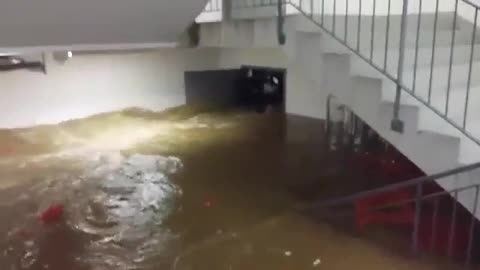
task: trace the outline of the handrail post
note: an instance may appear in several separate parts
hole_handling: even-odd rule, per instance
[[[284,31],[284,8],[283,1],[285,0],[277,0],[277,29],[278,43],[281,45],[285,45],[286,41],[286,37]]]
[[[222,7],[221,5],[222,11],[222,20],[225,21],[230,21],[231,19],[233,5],[232,4],[232,0],[222,0]]]
[[[329,148],[331,136],[331,105],[331,101],[333,97],[332,93],[327,96],[326,103],[326,122],[325,129],[327,145]]]
[[[413,255],[418,255],[418,244],[419,230],[421,215],[422,200],[423,188],[423,183],[421,182],[416,184],[415,198],[414,202],[415,206],[415,211],[414,226],[412,234],[412,251]],[[429,179],[433,181],[435,179]]]
[[[396,88],[396,93],[393,112],[393,118],[391,122],[391,129],[396,132],[403,133],[404,125],[403,121],[399,119],[399,115],[401,96],[402,87],[401,85],[403,80],[404,62],[406,42],[407,23],[408,7],[408,0],[403,0],[403,5],[401,23],[400,36],[399,57],[397,73]]]
[[[42,61],[41,59],[42,67],[42,72],[45,74],[43,75],[47,75],[47,59],[46,52],[43,52],[41,55]]]

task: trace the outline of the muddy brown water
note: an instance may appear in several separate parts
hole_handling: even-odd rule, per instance
[[[0,131],[2,142],[0,164],[0,269],[4,270],[73,270],[154,269],[202,270],[287,269],[456,269],[457,265],[440,260],[411,258],[402,251],[385,248],[381,243],[398,243],[397,247],[404,246],[403,236],[395,237],[390,233],[373,233],[374,237],[364,237],[323,221],[314,213],[300,213],[289,210],[292,206],[350,193],[365,187],[355,176],[346,172],[338,156],[324,151],[323,122],[301,117],[233,111],[213,112],[188,108],[180,108],[166,112],[157,113],[134,110],[112,113],[50,126]],[[65,218],[56,224],[43,224],[37,216],[54,202],[65,205]],[[175,167],[172,171],[165,167],[156,172],[144,164],[169,156]],[[348,226],[352,219],[342,222]]]

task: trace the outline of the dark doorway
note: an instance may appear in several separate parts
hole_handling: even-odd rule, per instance
[[[286,73],[285,69],[251,66],[243,66],[241,69],[241,75],[237,84],[236,84],[239,95],[239,105],[256,111],[260,113],[268,111],[285,112],[285,73]]]
[[[208,104],[225,107],[237,107],[262,113],[267,112],[285,112],[285,70],[265,67],[247,66],[243,66],[239,69],[198,71],[185,72],[186,100],[186,104]]]

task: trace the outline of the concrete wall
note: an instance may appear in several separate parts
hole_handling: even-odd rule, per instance
[[[265,66],[279,68],[287,68],[288,64],[288,60],[282,49],[278,48],[245,49],[227,48],[222,48],[219,52],[219,67],[227,69],[233,69],[241,67],[242,65]]]
[[[287,74],[287,102],[286,104],[287,112],[291,114],[309,117],[319,119],[326,119],[326,101],[328,93],[322,89],[322,87],[309,78],[300,66],[294,65],[290,65]]]
[[[347,1],[348,3],[348,14],[353,15],[358,14],[360,10],[363,15],[372,15],[374,3],[375,1],[375,15],[386,15],[388,12],[388,1],[364,0],[360,1],[344,0],[324,0],[325,14],[333,14],[335,5],[335,13],[338,15],[342,15],[347,13]],[[453,11],[454,9],[455,1],[449,0],[439,0],[439,11],[442,12]],[[427,13],[435,11],[436,4],[436,0],[422,0],[422,11]],[[390,6],[390,14],[401,14],[404,1],[396,1],[392,0]],[[310,11],[310,0],[290,0],[294,5],[301,6],[306,10]],[[408,9],[409,13],[418,13],[419,0],[408,0],[409,4]],[[321,13],[321,9],[322,1],[314,0],[313,3],[313,10],[317,13]]]
[[[223,2],[226,0],[209,0],[203,11],[197,16],[195,20],[197,23],[216,22],[220,21],[223,19],[224,7]]]
[[[76,55],[64,64],[56,62],[50,57],[47,62],[48,75],[24,70],[0,74],[0,127],[4,128],[21,127],[39,124],[55,123],[66,120],[134,106],[156,110],[160,110],[185,103],[184,70],[208,70],[216,67],[218,59],[218,50],[210,49],[181,50],[177,49],[164,49],[160,50],[132,53],[92,54]]]
[[[130,53],[90,54],[76,54],[65,63],[56,62],[50,55],[47,60],[48,75],[24,70],[0,74],[0,128],[24,127],[33,125],[54,123],[134,106],[155,110],[160,110],[186,103],[186,97],[184,75],[184,71],[199,71],[221,69],[235,69],[245,65],[287,68],[286,111],[291,114],[320,118],[324,117],[324,98],[315,91],[315,86],[294,63],[288,61],[285,53],[281,48],[245,49],[226,49],[204,48],[202,49],[167,49]]]

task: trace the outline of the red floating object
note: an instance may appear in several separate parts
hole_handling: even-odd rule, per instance
[[[60,204],[54,204],[49,207],[44,211],[42,212],[40,216],[40,220],[45,224],[50,224],[57,223],[62,220],[64,213],[64,206]]]
[[[0,148],[0,155],[4,155],[6,156],[15,154],[16,152],[15,148],[11,146],[7,145],[8,146],[4,146]]]
[[[212,202],[208,200],[203,203],[205,208],[209,208],[212,207]]]
[[[21,229],[16,232],[16,236],[24,239],[31,238],[33,235],[33,233],[24,229]]]
[[[406,190],[400,190],[396,191],[388,192],[360,199],[355,202],[355,211],[356,225],[358,230],[361,231],[369,224],[384,224],[407,225],[413,224],[415,213],[412,205],[408,204],[403,205],[390,209],[384,211],[376,210],[375,209],[383,206],[400,202],[413,198],[413,194]]]

